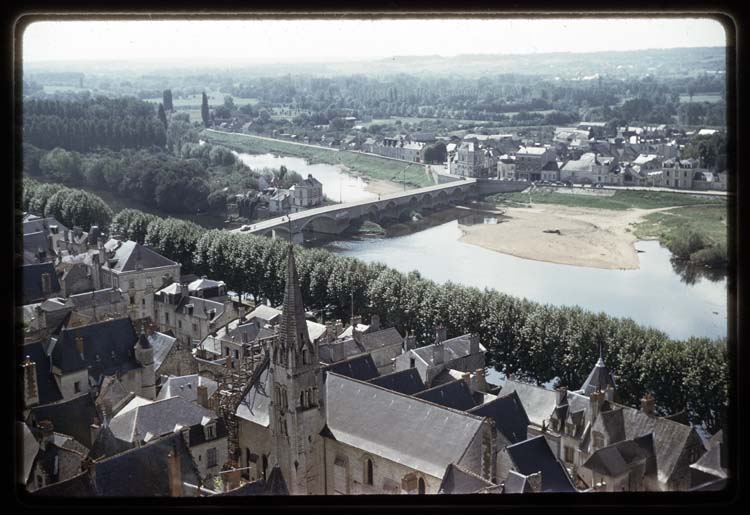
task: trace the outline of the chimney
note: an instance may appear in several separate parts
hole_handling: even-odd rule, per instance
[[[443,325],[439,325],[436,329],[435,343],[437,344],[442,342],[446,340],[447,338],[447,330]]]
[[[48,420],[43,420],[39,422],[38,427],[40,429],[41,435],[40,447],[44,450],[47,444],[52,441],[54,433],[54,428],[52,422]]]
[[[198,404],[204,408],[209,409],[208,402],[208,390],[206,385],[199,384],[197,388],[197,400]]]
[[[170,496],[175,497],[179,497],[183,496],[182,485],[181,466],[179,456],[176,449],[176,444],[172,451],[167,455],[168,465],[168,470],[170,490]]]
[[[589,403],[590,411],[590,423],[594,424],[594,422],[598,416],[600,409],[604,399],[604,393],[597,389],[597,391],[591,393],[589,397],[590,401]]]
[[[437,366],[438,365],[442,365],[444,362],[444,345],[441,340],[441,343],[435,343],[433,346],[433,365]]]
[[[531,489],[532,493],[540,493],[542,486],[542,471],[527,476],[527,481]]]
[[[464,372],[463,374],[462,372],[461,380],[462,380],[469,386],[471,386],[471,373],[469,372]]]
[[[556,401],[557,406],[561,406],[567,404],[567,388],[566,386],[562,386],[555,389],[555,390],[557,394],[557,403]]]
[[[641,411],[645,414],[649,416],[654,416],[655,404],[655,399],[649,392],[641,400]]]
[[[245,306],[241,304],[239,308],[238,307],[239,321],[242,322],[243,322],[245,318]]]
[[[413,329],[410,334],[405,338],[404,343],[404,352],[407,352],[416,348],[416,338],[414,334]]]
[[[614,389],[611,385],[607,385],[606,389],[605,390],[605,400],[609,401],[610,402],[614,402]]]
[[[353,328],[356,328],[357,325],[361,324],[362,320],[361,314],[356,316],[353,316],[350,321],[351,324]]]
[[[472,333],[469,340],[469,351],[471,356],[479,354],[480,350],[479,342],[479,338],[478,334]]]
[[[334,329],[335,337],[338,337],[343,331],[343,325],[341,320],[337,318],[334,325]]]
[[[25,361],[22,364],[24,388],[24,404],[25,408],[28,408],[39,403],[39,397],[36,370],[36,365],[27,354]]]
[[[332,333],[334,333],[333,324],[330,322],[325,322],[326,330],[325,336],[326,335],[325,341],[329,342],[334,340],[336,337],[336,335]]]
[[[332,355],[333,361],[336,362],[341,361],[345,359],[344,350],[344,346],[343,342],[336,342],[329,344],[331,345]]]
[[[379,315],[372,315],[370,321],[370,332],[375,332],[380,330],[380,319]]]

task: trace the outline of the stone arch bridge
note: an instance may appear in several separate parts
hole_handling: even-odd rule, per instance
[[[476,179],[467,179],[386,195],[379,199],[353,202],[326,206],[303,211],[243,226],[231,231],[289,239],[290,228],[293,242],[299,243],[303,242],[305,233],[334,235],[341,234],[351,225],[369,220],[377,223],[403,221],[408,220],[412,211],[428,209],[436,210],[449,207],[478,195]]]

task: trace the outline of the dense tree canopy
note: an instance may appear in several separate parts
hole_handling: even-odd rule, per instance
[[[44,216],[52,216],[68,227],[78,226],[87,231],[93,225],[97,225],[101,228],[108,228],[113,215],[112,211],[101,198],[93,194],[78,189],[62,188],[54,194],[47,200],[44,210]]]

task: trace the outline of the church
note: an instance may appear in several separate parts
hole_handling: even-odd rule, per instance
[[[493,418],[479,416],[400,392],[398,388],[386,388],[370,381],[347,376],[328,369],[320,360],[318,343],[311,340],[308,333],[303,302],[292,248],[290,245],[283,310],[277,334],[247,393],[235,412],[239,425],[239,466],[247,468],[250,480],[264,479],[275,466],[279,467],[291,494],[360,494],[437,493],[447,469],[451,464],[490,483],[497,480],[497,432]],[[367,355],[352,360],[372,359]]]

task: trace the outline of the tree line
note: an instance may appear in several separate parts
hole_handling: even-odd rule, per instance
[[[394,326],[401,332],[413,331],[420,345],[433,342],[435,327],[442,323],[447,329],[449,338],[475,331],[488,351],[488,363],[505,373],[540,384],[558,376],[562,385],[578,389],[598,358],[599,343],[603,345],[606,363],[617,375],[618,391],[625,403],[636,406],[647,391],[656,396],[659,413],[668,414],[686,409],[692,422],[703,423],[711,433],[721,428],[721,411],[728,399],[729,359],[726,340],[714,341],[704,338],[691,338],[684,341],[672,340],[664,332],[640,326],[633,321],[590,312],[577,307],[555,307],[513,297],[494,290],[473,288],[452,283],[439,284],[421,277],[418,272],[402,273],[377,263],[366,264],[356,259],[337,256],[321,249],[306,249],[294,246],[295,255],[306,308],[321,313],[327,320],[348,318],[353,297],[355,312],[366,317],[377,313],[386,326]],[[128,209],[115,216],[113,225],[119,235],[145,242],[168,257],[179,261],[190,271],[224,281],[235,291],[252,294],[258,301],[278,305],[283,301],[287,246],[286,241],[216,230],[205,231],[193,223],[172,219],[160,219]]]
[[[84,151],[100,148],[118,150],[126,148],[143,148],[152,146],[163,147],[166,143],[166,121],[159,119],[154,105],[134,98],[114,98],[99,97],[95,99],[70,101],[33,99],[24,102],[24,141],[41,148],[49,149],[59,147],[79,151]]]
[[[99,196],[79,189],[69,188],[60,184],[44,183],[26,179],[24,183],[22,198],[21,202],[23,211],[46,217],[53,217],[69,228],[76,226],[88,231],[92,225],[97,225],[104,230],[108,228],[113,216],[113,212],[109,207]]]

